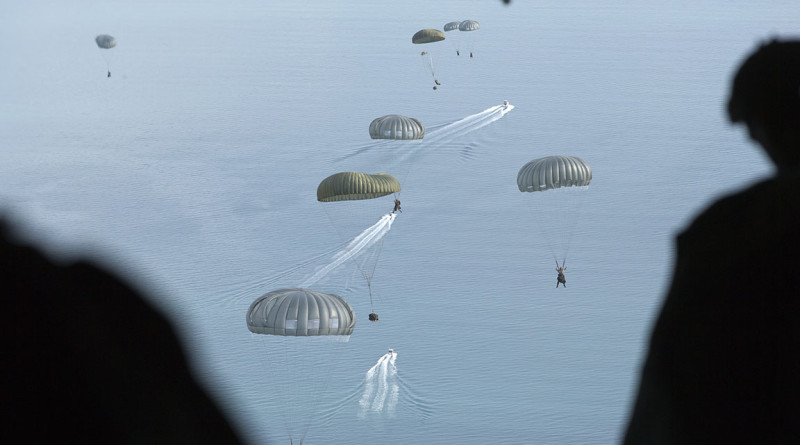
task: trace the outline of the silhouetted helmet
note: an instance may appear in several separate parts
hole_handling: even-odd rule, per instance
[[[760,120],[765,123],[791,119],[800,116],[800,41],[783,41],[773,40],[763,45],[746,59],[739,69],[733,80],[731,96],[728,105],[729,118],[733,122]]]

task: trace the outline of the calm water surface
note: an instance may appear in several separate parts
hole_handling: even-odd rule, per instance
[[[429,443],[608,444],[619,440],[649,325],[667,285],[672,261],[672,235],[716,195],[747,185],[770,173],[769,164],[739,129],[728,127],[722,112],[731,70],[756,42],[770,35],[796,35],[800,7],[794,1],[776,1],[767,9],[746,1],[682,2],[539,2],[459,1],[365,2],[244,2],[27,2],[6,6],[0,40],[4,69],[0,71],[0,200],[7,213],[28,224],[27,233],[64,257],[87,251],[139,281],[177,322],[197,372],[253,443],[285,443],[287,435],[281,417],[288,397],[302,399],[313,419],[304,443]],[[372,284],[380,323],[366,322],[370,307],[366,284],[350,263],[314,286],[346,297],[357,311],[358,327],[332,358],[308,361],[301,346],[286,357],[300,378],[328,374],[323,390],[310,394],[302,383],[289,391],[276,386],[274,352],[247,331],[243,317],[251,301],[268,290],[298,285],[343,245],[314,192],[319,181],[338,170],[401,170],[403,209],[386,237]],[[528,160],[554,154],[581,156],[592,166],[594,179],[583,200],[569,250],[567,288],[556,289],[551,255],[532,215],[533,202],[516,189],[516,173]],[[455,130],[416,144],[406,157],[378,156],[366,130],[371,120],[387,113],[420,118],[432,135],[449,123]],[[437,92],[410,37],[418,30],[470,18],[482,24],[470,43],[476,57],[456,56],[450,35],[434,49],[440,88]],[[389,348],[397,350],[396,373],[381,381],[365,376]],[[505,100],[517,108],[480,129],[472,118]],[[119,42],[106,61],[92,39],[99,33],[113,34]],[[372,388],[396,393],[366,411],[360,403]]]

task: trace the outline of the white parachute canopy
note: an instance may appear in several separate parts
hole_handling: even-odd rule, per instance
[[[544,243],[558,263],[563,265],[569,251],[576,225],[580,218],[580,210],[584,195],[592,179],[592,170],[583,159],[572,156],[549,156],[529,161],[519,171],[517,177],[518,188],[523,194],[531,211],[531,222],[541,233],[540,242]]]
[[[480,26],[478,22],[473,20],[466,20],[459,23],[458,28],[461,31],[474,31],[479,30]]]
[[[113,51],[107,51],[115,47],[117,43],[115,38],[113,36],[106,34],[101,34],[96,36],[95,40],[97,45],[101,50],[102,56],[106,63],[109,78],[111,75],[110,67],[111,59],[113,55]]]
[[[473,53],[476,49],[476,38],[478,33],[476,33],[480,28],[480,24],[474,20],[465,20],[460,23],[458,27],[460,38],[463,42],[464,48],[470,53],[470,57],[472,57]]]
[[[457,55],[460,55],[460,40],[457,36],[459,29],[460,21],[453,21],[445,24],[443,27],[444,32],[447,33],[447,39],[450,40],[451,44]]]
[[[443,27],[443,31],[447,32],[459,29],[460,21],[454,21],[446,23]]]
[[[113,36],[105,34],[101,34],[96,36],[95,40],[98,47],[104,49],[110,49],[116,47],[116,40]]]
[[[253,390],[262,394],[262,403],[273,408],[272,416],[282,419],[290,443],[302,443],[312,425],[318,420],[319,408],[326,398],[330,398],[328,387],[333,372],[341,362],[342,353],[356,325],[356,317],[352,306],[340,296],[306,288],[285,288],[268,292],[252,302],[246,314],[246,324],[254,341],[253,374]]]
[[[530,161],[521,168],[517,177],[518,188],[522,192],[533,192],[550,190],[565,187],[581,187],[588,186],[592,178],[591,168],[582,158],[569,156],[550,156]]]

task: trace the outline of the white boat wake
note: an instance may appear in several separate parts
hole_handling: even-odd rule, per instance
[[[397,170],[396,176],[403,179],[409,172],[412,165],[417,163],[426,152],[460,150],[459,161],[469,160],[476,155],[472,151],[480,146],[472,144],[468,146],[454,142],[465,135],[487,126],[499,120],[516,107],[504,101],[504,104],[490,107],[485,110],[450,123],[430,127],[424,139],[417,141],[401,141],[379,140],[358,148],[336,160],[338,162],[346,160],[350,162],[356,157],[368,159],[372,157],[386,157],[385,162],[378,162],[373,159],[370,165],[386,165],[388,170]],[[329,262],[314,269],[313,273],[302,280],[298,287],[310,287],[346,262],[349,258],[357,258],[383,239],[388,232],[396,215],[388,214],[345,245],[341,244],[332,249],[275,274],[251,283],[246,283],[237,288],[223,294],[227,306],[244,304],[257,295],[272,289],[275,284],[288,279],[297,272],[331,255]],[[411,142],[406,144],[397,145],[398,142]],[[401,146],[403,150],[390,150]]]
[[[493,106],[482,111],[450,123],[429,127],[424,138],[418,141],[407,141],[377,140],[367,145],[356,148],[351,152],[334,161],[339,162],[358,156],[379,153],[391,147],[398,146],[398,142],[402,143],[403,150],[399,152],[400,158],[396,159],[398,153],[393,153],[392,158],[402,162],[410,158],[418,157],[421,152],[434,151],[443,148],[456,139],[493,123],[500,119],[516,107],[509,104],[505,104]]]
[[[313,285],[334,270],[349,260],[358,256],[377,243],[388,233],[397,214],[389,213],[382,216],[380,220],[355,237],[345,248],[333,255],[331,262],[321,267],[299,285],[302,288],[307,288]]]
[[[359,418],[364,418],[370,413],[380,414],[385,413],[390,416],[394,416],[399,396],[400,387],[397,377],[397,369],[395,364],[397,356],[397,352],[391,351],[382,356],[374,366],[367,371],[365,376],[363,393],[359,401]]]
[[[322,423],[326,425],[332,425],[343,412],[352,412],[359,419],[381,422],[387,419],[407,415],[415,416],[420,421],[424,421],[432,417],[436,410],[436,404],[416,393],[411,386],[401,376],[396,365],[397,353],[390,348],[389,352],[380,357],[375,365],[368,370],[360,384],[344,398],[337,401],[321,412],[320,418]]]
[[[491,107],[477,114],[471,115],[449,124],[437,128],[430,132],[422,141],[431,143],[435,143],[445,139],[451,139],[457,136],[460,137],[484,127],[498,120],[515,108],[512,104],[506,105],[499,105]]]

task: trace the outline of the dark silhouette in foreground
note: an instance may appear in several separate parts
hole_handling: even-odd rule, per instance
[[[731,122],[746,124],[751,138],[762,146],[777,168],[776,175],[747,189],[718,200],[694,220],[677,238],[677,257],[672,284],[654,327],[642,373],[638,393],[624,439],[625,444],[768,443],[773,444],[800,443],[800,278],[800,41],[773,41],[762,46],[747,58],[734,77],[728,111]]]
[[[401,206],[399,199],[395,199],[394,202],[394,207],[392,213],[399,211],[402,213]]]
[[[235,444],[242,442],[218,407],[194,379],[181,346],[169,321],[150,305],[135,288],[102,268],[85,261],[63,264],[56,263],[34,247],[23,244],[10,234],[7,224],[0,220],[0,272],[4,305],[1,322],[4,365],[2,383],[2,430],[0,440],[4,443],[101,443],[140,444],[195,443]]]

